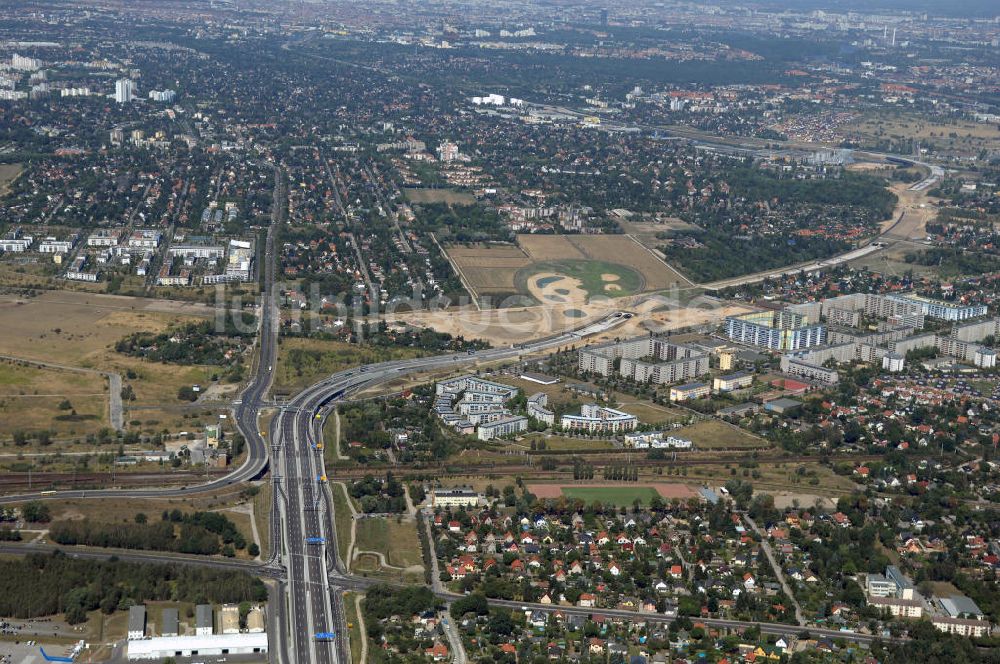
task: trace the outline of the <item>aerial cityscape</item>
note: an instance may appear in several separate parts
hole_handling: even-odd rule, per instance
[[[0,4],[0,664],[76,662],[399,664],[645,664],[1000,663],[1000,6],[993,0],[635,0],[503,0],[16,0]]]

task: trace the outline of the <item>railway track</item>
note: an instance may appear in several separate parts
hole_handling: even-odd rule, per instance
[[[443,464],[403,467],[383,464],[352,468],[333,466],[328,468],[327,474],[330,480],[360,479],[367,475],[376,475],[391,472],[398,478],[438,478],[450,476],[485,475],[520,475],[525,477],[562,479],[573,474],[571,453],[558,459],[556,469],[542,469],[538,463],[515,463]],[[654,460],[645,458],[640,451],[638,462],[644,468],[659,468],[733,464],[738,465],[742,462],[765,464],[781,463],[786,464],[821,462],[821,457],[805,455],[789,456],[774,455],[753,457],[749,456],[721,458],[686,458],[680,457],[675,460]],[[597,469],[622,463],[621,457],[609,458],[586,458],[587,464]],[[841,459],[857,463],[883,459],[878,455],[854,455]],[[831,459],[838,460],[838,456]]]
[[[525,455],[531,462],[506,463],[500,462],[465,464],[434,464],[404,467],[387,464],[381,464],[350,468],[332,466],[326,471],[330,480],[351,480],[391,472],[399,478],[417,479],[456,476],[520,475],[526,478],[562,480],[572,479],[574,459],[580,459],[596,470],[612,465],[620,465],[625,459],[624,451],[602,450],[584,454],[570,453]],[[224,476],[228,469],[219,468],[206,471],[177,471],[166,473],[152,473],[94,472],[88,473],[42,472],[0,474],[0,494],[17,492],[29,488],[40,491],[48,491],[121,488],[144,486],[184,486],[202,483],[206,479]],[[743,463],[774,464],[814,463],[821,461],[821,457],[809,455],[786,456],[775,454],[753,456],[748,453],[737,456],[718,456],[711,458],[680,456],[675,459],[648,459],[642,451],[637,451],[631,461],[645,468],[662,468],[699,466],[736,465]],[[841,460],[856,463],[881,460],[880,455],[853,455],[849,457],[829,457],[834,461]],[[556,461],[556,468],[542,469],[541,462],[547,460]]]
[[[177,471],[166,473],[154,473],[138,472],[134,473],[114,472],[68,473],[64,472],[0,473],[0,494],[28,488],[41,491],[67,489],[106,489],[119,487],[191,485],[205,482],[206,475],[210,478],[222,477],[230,470],[223,468],[206,471]]]

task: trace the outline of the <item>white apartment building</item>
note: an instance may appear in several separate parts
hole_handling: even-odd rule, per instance
[[[638,424],[638,418],[628,413],[618,410],[601,406],[596,404],[586,404],[582,406],[580,415],[563,415],[560,422],[562,429],[570,431],[586,431],[590,433],[614,433],[634,430]]]
[[[523,416],[516,416],[512,415],[504,417],[492,422],[479,425],[477,429],[477,437],[481,440],[486,441],[505,436],[522,432],[528,430],[528,419]]]
[[[539,392],[530,396],[527,400],[527,411],[528,415],[544,423],[549,426],[553,426],[555,422],[555,413],[547,408],[547,394]]]

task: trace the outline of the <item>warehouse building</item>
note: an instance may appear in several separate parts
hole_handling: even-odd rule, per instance
[[[212,605],[196,605],[196,636],[207,636],[214,634],[214,619]]]
[[[160,635],[165,637],[170,636],[179,636],[179,613],[177,608],[164,608],[161,613]]]
[[[146,620],[146,609],[144,605],[134,605],[129,608],[127,640],[131,640],[141,639],[145,636]]]
[[[263,654],[268,652],[268,636],[265,632],[228,634],[161,637],[130,641],[127,650],[127,657],[130,661],[137,660],[152,660],[161,661],[167,658]]]

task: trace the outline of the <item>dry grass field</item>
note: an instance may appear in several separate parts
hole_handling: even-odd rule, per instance
[[[698,450],[715,449],[761,448],[770,446],[766,441],[736,427],[717,420],[704,420],[673,431],[671,434],[679,438],[691,440]]]
[[[316,382],[324,376],[357,366],[385,361],[417,357],[427,354],[418,349],[405,347],[381,348],[351,344],[345,342],[300,338],[282,338],[278,349],[278,360],[274,373],[274,391],[279,392],[289,392],[296,391]]]
[[[144,513],[150,523],[160,520],[163,512],[176,509],[185,514],[197,511],[219,511],[234,523],[247,542],[254,542],[250,514],[226,509],[243,504],[243,498],[238,491],[231,491],[214,494],[196,494],[186,498],[154,499],[104,500],[98,501],[68,498],[51,502],[52,521],[73,521],[86,519],[97,523],[133,523],[137,513]],[[241,558],[250,558],[244,549],[236,554]],[[265,519],[262,535],[266,535],[267,531]]]
[[[527,396],[541,391],[547,395],[550,407],[555,406],[570,408],[574,409],[592,400],[576,394],[568,389],[565,383],[558,383],[550,385],[544,385],[512,376],[501,376],[494,379],[498,382],[516,387],[523,390]],[[641,399],[618,393],[618,408],[635,415],[643,424],[661,424],[677,421],[683,421],[690,416],[687,412]]]
[[[447,251],[454,265],[466,282],[474,290],[473,297],[514,293],[516,289],[514,280],[518,270],[531,264],[531,258],[520,248],[513,245],[479,244],[467,245],[456,244],[447,246]]]
[[[433,189],[429,188],[414,188],[404,188],[404,194],[407,200],[416,203],[445,203],[451,205],[473,205],[476,201],[475,197],[469,193],[446,188]]]
[[[843,137],[850,139],[918,139],[921,144],[938,152],[976,156],[983,150],[992,150],[1000,141],[1000,130],[995,123],[978,123],[966,120],[957,120],[949,122],[931,121],[904,113],[881,114],[865,116],[842,128]]]
[[[0,164],[0,197],[5,196],[10,190],[10,184],[19,176],[22,171],[22,164]]]
[[[93,433],[108,425],[107,414],[107,382],[102,376],[20,364],[10,360],[0,360],[0,437],[5,438],[18,431],[50,430],[57,436],[73,436]],[[67,401],[70,407],[61,409]]]
[[[146,299],[62,291],[49,291],[32,298],[0,295],[0,354],[39,361],[119,373],[134,390],[137,399],[126,404],[126,421],[139,420],[142,430],[151,432],[192,425],[183,408],[186,404],[177,400],[178,389],[184,385],[207,384],[217,368],[206,366],[183,366],[151,362],[118,354],[113,349],[115,343],[128,334],[139,331],[158,332],[175,323],[199,318],[212,312],[207,307]],[[106,389],[96,390],[92,386],[84,388],[99,395],[88,397],[81,396],[69,399],[78,413],[101,414],[101,426],[106,425],[107,399]],[[44,425],[45,401],[38,401],[39,410],[16,428],[28,428],[28,424]],[[87,433],[91,420],[86,427],[75,421],[75,434]],[[55,409],[62,398],[55,397],[50,408]]]

